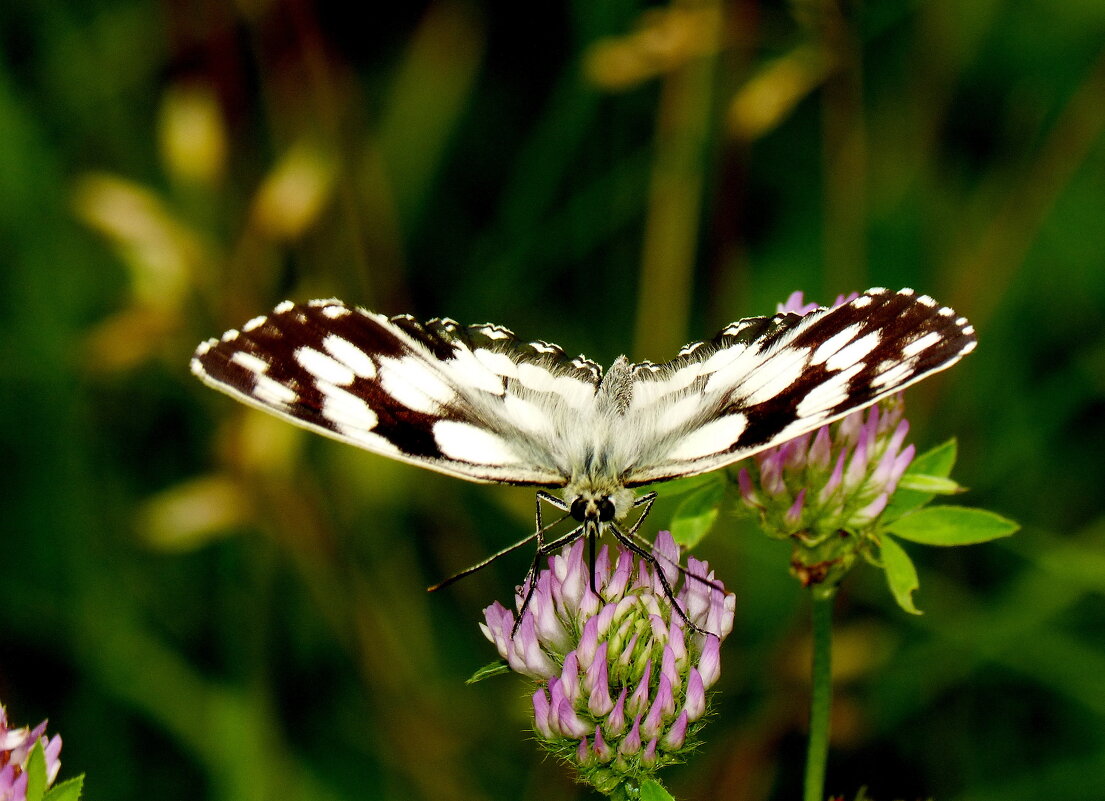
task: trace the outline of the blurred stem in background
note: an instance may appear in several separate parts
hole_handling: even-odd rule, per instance
[[[684,34],[697,38],[694,50],[698,55],[664,75],[656,124],[655,145],[649,184],[633,350],[641,359],[674,352],[686,342],[705,186],[716,115],[716,74],[723,19],[721,2],[690,3],[685,0],[673,4],[668,13],[682,16]]]

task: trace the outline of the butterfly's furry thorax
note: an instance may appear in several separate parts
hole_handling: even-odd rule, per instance
[[[618,357],[603,376],[597,390],[597,398],[596,405],[599,412],[615,418],[624,417],[629,410],[633,399],[633,391],[634,379],[632,366],[626,356],[622,355]]]

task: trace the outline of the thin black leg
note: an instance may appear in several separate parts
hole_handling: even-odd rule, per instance
[[[538,543],[538,553],[542,549],[544,540],[543,535],[549,530],[563,522],[568,516],[568,507],[563,501],[544,491],[539,491],[537,495],[536,522],[535,531],[524,538],[469,567],[428,588],[430,592],[439,590],[455,582],[484,568],[503,556],[536,539]],[[540,503],[542,499],[559,509],[567,513],[546,526],[543,523]]]
[[[709,634],[691,621],[677,600],[660,564],[650,551],[642,547],[612,522],[607,524],[614,535],[621,543],[647,562],[654,568],[659,579],[664,593],[680,617],[692,631],[702,634]]]
[[[643,510],[633,525],[629,528],[627,533],[631,536],[636,535],[644,521],[651,511],[653,505],[657,497],[657,493],[653,491],[634,499],[633,507],[644,506]]]
[[[530,603],[536,587],[537,576],[541,559],[575,541],[583,534],[584,526],[582,524],[566,534],[550,542],[539,545],[526,577],[523,583],[527,588],[523,602],[517,613],[517,617],[513,626],[511,636],[515,637]]]
[[[634,507],[643,505],[645,508],[635,522],[625,533],[641,546],[651,553],[651,544],[638,533],[645,519],[649,514],[658,494],[654,491],[641,496],[634,501]],[[691,573],[679,563],[672,565],[687,579],[698,581],[724,593],[724,588],[717,584],[703,577]]]

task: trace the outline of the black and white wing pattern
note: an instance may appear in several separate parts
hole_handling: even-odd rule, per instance
[[[602,369],[582,357],[568,358],[558,346],[543,342],[522,343],[506,328],[490,324],[465,327],[445,318],[421,324],[408,316],[386,317],[330,299],[297,305],[285,300],[272,311],[199,346],[191,362],[192,371],[207,384],[245,403],[304,427],[373,452],[474,481],[561,487],[569,482],[572,467],[554,445],[558,430],[591,411]]]
[[[977,346],[974,328],[951,309],[909,289],[894,292],[877,287],[840,306],[816,310],[804,316],[792,313],[740,320],[727,326],[713,340],[686,345],[675,359],[663,365],[633,365],[633,393],[627,416],[634,429],[650,432],[634,444],[639,450],[619,454],[615,461],[625,466],[619,482],[631,487],[713,470],[816,429],[898,392],[936,372],[948,368]]]
[[[801,315],[789,313],[739,320],[710,340],[689,345],[667,364],[630,363],[622,356],[606,371],[582,356],[570,359],[558,346],[542,342],[522,343],[507,329],[490,324],[465,327],[445,318],[421,324],[406,316],[389,318],[331,300],[280,304],[272,312],[200,345],[192,360],[192,371],[211,387],[299,425],[374,452],[470,480],[568,488],[567,495],[603,494],[716,469],[802,434],[873,403],[955,363],[976,346],[973,328],[955,312],[909,290],[873,289],[846,304]]]

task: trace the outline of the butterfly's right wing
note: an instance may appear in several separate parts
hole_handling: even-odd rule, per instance
[[[873,289],[835,308],[821,308],[803,316],[792,313],[740,320],[730,325],[711,341],[688,345],[676,359],[664,365],[636,365],[634,391],[627,428],[646,433],[635,439],[639,452],[622,458],[629,468],[621,478],[627,486],[636,486],[716,469],[801,435],[879,401],[932,374],[950,366],[976,347],[975,331],[965,318],[912,290]]]
[[[559,487],[569,481],[568,463],[549,434],[549,420],[591,413],[601,370],[590,361],[567,358],[557,346],[539,342],[522,344],[507,329],[492,325],[463,327],[447,319],[421,324],[406,316],[388,318],[329,299],[297,305],[285,300],[270,313],[200,345],[191,362],[192,371],[208,385],[254,407],[311,430],[373,452],[469,480]]]

